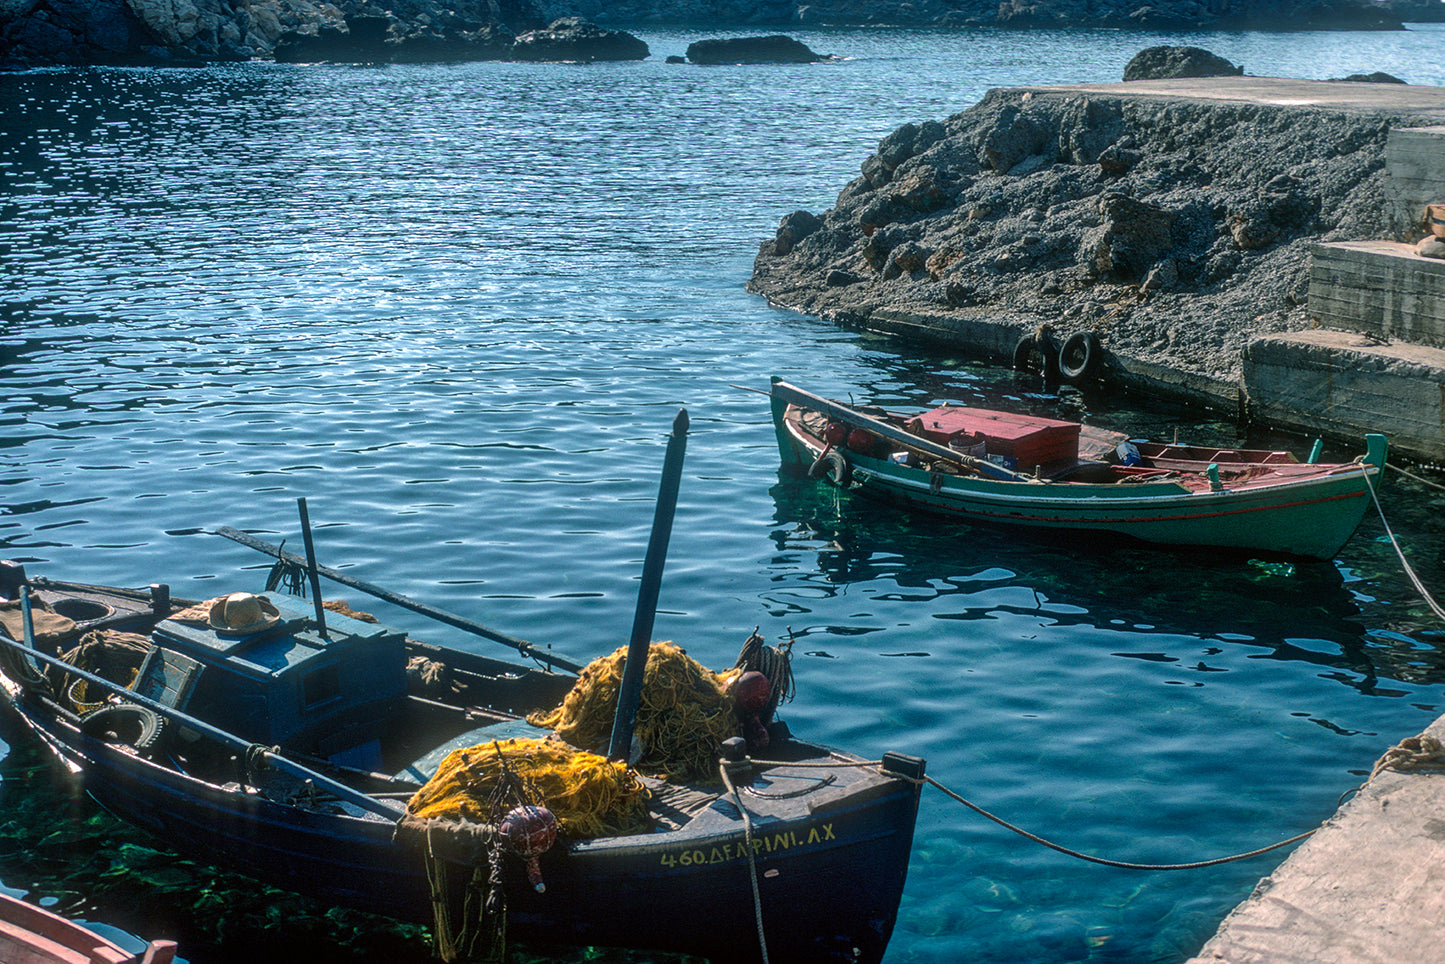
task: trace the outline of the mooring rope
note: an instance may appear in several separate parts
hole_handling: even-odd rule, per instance
[[[1410,472],[1392,463],[1388,463],[1388,468],[1413,480],[1419,483],[1441,491],[1445,491],[1445,485],[1433,481]]]
[[[1249,852],[1195,862],[1172,864],[1148,864],[1120,861],[1088,855],[1055,843],[1014,825],[979,807],[943,785],[931,776],[925,776],[922,781],[932,785],[951,798],[984,817],[1019,835],[1063,854],[1093,863],[1124,869],[1152,871],[1165,871],[1203,868],[1251,858],[1298,842],[1312,835],[1314,830],[1307,831],[1287,839]]]
[[[742,818],[744,830],[745,846],[748,859],[755,915],[755,920],[760,948],[762,964],[769,964],[762,912],[762,903],[758,880],[755,854],[753,849],[752,828],[750,816],[743,804],[740,795],[733,783],[728,768],[728,761],[722,760],[719,769],[723,782]]]
[[[931,785],[952,799],[980,815],[1017,834],[1058,852],[1090,862],[1117,868],[1152,871],[1196,869],[1249,859],[1277,849],[1289,846],[1311,836],[1316,830],[1306,831],[1290,838],[1248,852],[1194,862],[1171,864],[1149,864],[1120,861],[1088,855],[1057,844],[1013,824],[978,806],[942,784],[930,775],[914,778],[889,770],[882,770],[882,761],[847,761],[837,760],[819,763],[747,760],[756,766],[765,767],[773,766],[804,767],[877,767],[883,775],[920,785]],[[742,808],[735,789],[724,771],[724,780],[737,805]],[[745,835],[751,830],[744,810]]]
[[[1401,563],[1409,580],[1436,617],[1445,622],[1445,611],[1434,599],[1408,562],[1386,518],[1374,485],[1370,478],[1367,467],[1362,462],[1361,469],[1366,484],[1389,541]]]

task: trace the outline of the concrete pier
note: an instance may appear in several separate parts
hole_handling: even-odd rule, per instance
[[[1370,781],[1272,874],[1259,882],[1251,896],[1227,917],[1216,934],[1188,964],[1433,964],[1445,961],[1445,759],[1407,751],[1402,746],[1400,770],[1380,769]],[[1444,718],[1431,725],[1424,735],[1445,741]]]

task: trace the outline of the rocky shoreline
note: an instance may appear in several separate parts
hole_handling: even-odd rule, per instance
[[[1442,121],[1406,105],[1377,110],[1353,110],[1322,106],[1279,106],[1243,97],[1210,99],[1102,87],[993,90],[977,105],[944,120],[904,125],[884,139],[826,213],[796,212],[783,217],[774,238],[761,243],[748,288],[774,304],[856,326],[898,330],[897,319],[925,317],[934,331],[991,326],[980,353],[1006,356],[1041,324],[1050,324],[1055,347],[1076,332],[1089,332],[1110,353],[1146,359],[1162,368],[1226,385],[1238,384],[1244,347],[1254,336],[1314,328],[1306,306],[1311,246],[1319,242],[1368,239],[1419,240],[1414,226],[1397,222],[1386,199],[1385,147],[1390,128]],[[1342,92],[1366,84],[1343,82],[1314,88]]]
[[[1167,5],[1131,0],[665,0],[254,0],[0,0],[0,69],[58,65],[189,65],[259,59],[291,61],[628,60],[648,57],[646,46],[625,29],[664,24],[710,31],[754,27],[877,26],[1031,28],[1107,27],[1180,30],[1401,30],[1405,22],[1445,21],[1445,5],[1435,0],[1181,0]]]

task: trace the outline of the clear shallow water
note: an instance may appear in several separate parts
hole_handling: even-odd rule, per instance
[[[656,631],[712,666],[728,666],[754,624],[772,639],[795,632],[799,698],[784,711],[795,730],[872,755],[896,748],[928,757],[930,773],[983,807],[1077,850],[1137,862],[1180,863],[1251,849],[1318,825],[1386,748],[1441,713],[1443,630],[1415,599],[1373,518],[1333,565],[1287,566],[957,530],[780,477],[764,398],[735,389],[778,374],[821,391],[912,407],[944,400],[1005,402],[1166,437],[1178,413],[1075,395],[1055,399],[1004,371],[773,310],[742,291],[756,248],[789,210],[824,210],[882,136],[904,122],[945,117],[998,86],[1116,80],[1135,51],[1158,42],[1199,44],[1259,74],[1322,78],[1380,69],[1415,83],[1445,84],[1436,29],[1402,34],[1243,34],[795,32],[809,46],[851,59],[806,67],[695,68],[661,63],[697,36],[642,32],[654,55],[642,64],[92,70],[0,74],[0,486],[0,554],[40,571],[126,585],[168,580],[177,594],[201,596],[260,584],[263,560],[204,531],[231,524],[297,543],[296,497],[307,497],[323,562],[585,659],[628,638],[666,433],[682,405],[693,425]],[[1180,961],[1283,855],[1205,870],[1150,874],[1088,865],[1023,840],[929,792],[890,961]],[[1394,475],[1384,508],[1422,575],[1438,592],[1445,535],[1438,495]],[[1231,425],[1187,414],[1183,435],[1235,441]],[[382,613],[405,628],[426,629],[407,613]]]

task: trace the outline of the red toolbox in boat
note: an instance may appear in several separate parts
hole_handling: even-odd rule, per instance
[[[964,444],[982,437],[989,460],[1012,469],[1029,472],[1041,464],[1078,457],[1080,424],[1026,415],[967,407],[945,405],[908,420],[906,426],[909,431],[941,444]]]

